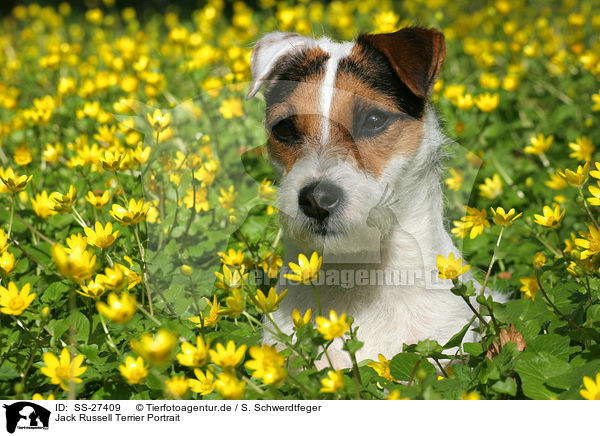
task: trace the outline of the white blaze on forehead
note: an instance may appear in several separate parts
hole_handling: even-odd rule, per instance
[[[321,143],[325,144],[329,138],[330,126],[330,121],[329,117],[334,93],[334,88],[337,69],[340,60],[350,55],[354,42],[335,43],[326,38],[317,39],[317,45],[330,56],[325,66],[325,75],[319,93],[319,110],[322,117],[321,134]]]

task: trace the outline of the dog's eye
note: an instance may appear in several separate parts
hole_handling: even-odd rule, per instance
[[[294,122],[293,117],[288,117],[278,122],[271,127],[271,132],[278,141],[285,142],[295,142],[298,138],[298,132]]]
[[[361,125],[358,133],[362,136],[371,136],[381,132],[387,125],[390,118],[389,115],[382,111],[377,109],[374,109],[367,112]]]

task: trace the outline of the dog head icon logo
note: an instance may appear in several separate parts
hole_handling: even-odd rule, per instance
[[[51,412],[45,408],[32,402],[21,401],[8,405],[4,405],[6,417],[6,428],[8,433],[14,433],[17,427],[31,429],[47,429],[49,425],[49,421]]]

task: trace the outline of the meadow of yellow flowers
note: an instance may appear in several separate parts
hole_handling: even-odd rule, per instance
[[[248,3],[211,0],[195,11],[118,9],[113,0],[105,0],[85,11],[61,2],[56,8],[28,2],[0,18],[0,396],[4,399],[354,399],[600,399],[600,164],[595,159],[600,132],[600,1],[548,1],[534,7],[523,0],[473,2],[460,0],[262,1]],[[349,39],[362,32],[390,32],[410,24],[437,27],[445,33],[449,53],[432,97],[450,137],[445,181],[449,227],[465,259],[437,257],[440,277],[455,280],[452,292],[464,298],[480,321],[481,342],[466,343],[456,355],[448,352],[462,342],[468,325],[446,344],[426,340],[406,347],[401,354],[358,363],[351,369],[313,367],[333,339],[341,337],[351,358],[361,346],[351,313],[293,313],[294,335],[272,332],[283,348],[260,344],[263,325],[286,295],[272,289],[283,266],[275,197],[277,186],[266,160],[260,101],[245,102],[252,44],[265,32],[279,30]],[[309,283],[317,277],[322,259],[318,253],[306,253],[290,266],[289,279]],[[470,303],[475,289],[457,278],[470,269],[483,286],[511,294],[510,302],[502,304],[477,296],[478,308]],[[256,283],[256,271],[262,271],[268,281]]]

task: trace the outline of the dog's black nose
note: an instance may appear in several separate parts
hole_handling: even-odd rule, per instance
[[[299,207],[306,216],[313,218],[321,222],[323,221],[338,208],[342,201],[343,193],[341,188],[329,182],[314,182],[300,189],[298,200]]]

